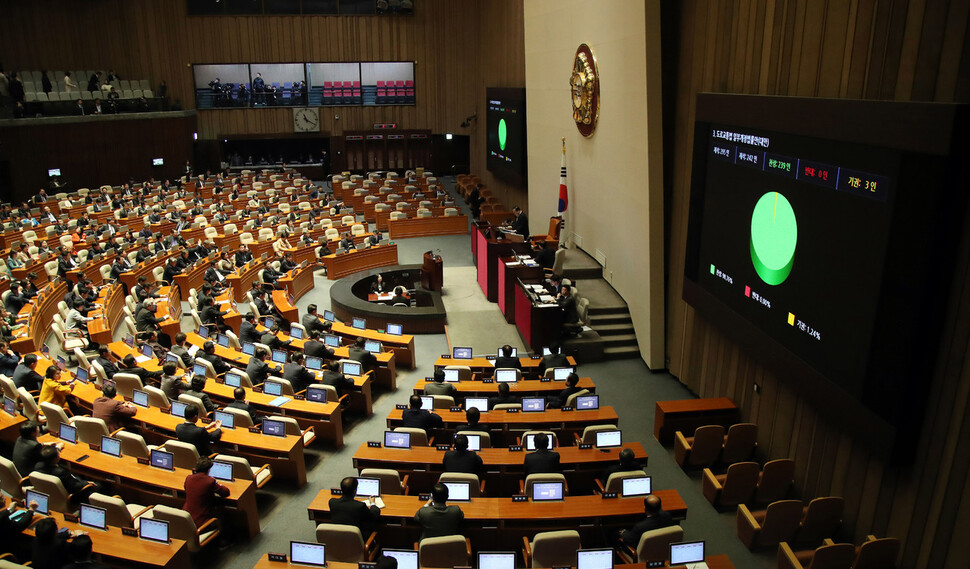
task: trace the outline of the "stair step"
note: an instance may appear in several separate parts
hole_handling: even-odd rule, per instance
[[[604,342],[604,345],[608,346],[637,345],[636,334],[621,334],[619,335],[600,336]]]
[[[637,346],[606,346],[604,348],[603,355],[605,360],[612,360],[639,357],[640,352]]]
[[[592,323],[590,327],[602,336],[623,335],[630,335],[633,331],[632,324],[611,324],[601,325],[597,323]]]
[[[629,316],[629,310],[627,306],[596,306],[591,303],[587,310],[590,315],[622,315]]]
[[[590,314],[589,319],[591,323],[591,327],[595,327],[603,325],[618,324],[625,324],[632,325],[632,319],[628,314],[624,315],[616,314],[617,315],[609,314]]]

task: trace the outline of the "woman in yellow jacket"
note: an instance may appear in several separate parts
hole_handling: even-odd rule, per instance
[[[55,366],[51,366],[46,371],[39,398],[39,403],[47,402],[68,410],[67,399],[67,395],[72,392],[74,385],[74,381],[64,382],[60,381],[61,370]]]

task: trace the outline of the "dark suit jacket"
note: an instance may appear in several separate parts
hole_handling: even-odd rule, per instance
[[[423,528],[420,539],[461,534],[460,530],[464,516],[462,510],[457,506],[441,506],[435,504],[422,507],[415,513],[414,520]]]
[[[267,345],[271,349],[276,350],[280,349],[284,349],[287,344],[282,341],[274,334],[267,332],[262,335],[260,339],[260,343]]]
[[[538,371],[540,375],[543,375],[547,369],[559,367],[569,367],[568,357],[563,354],[552,354],[543,357],[538,366]]]
[[[237,251],[234,255],[234,263],[237,267],[241,267],[254,258],[250,252],[243,253]]]
[[[473,474],[479,475],[483,468],[483,461],[481,457],[473,451],[468,451],[460,452],[456,450],[450,450],[445,453],[443,460],[443,467],[445,472],[453,472]]]
[[[536,473],[561,473],[560,456],[558,452],[540,449],[526,455],[524,462],[524,468],[526,476]]]
[[[40,459],[40,452],[42,445],[35,440],[19,437],[15,443],[12,456],[12,461],[22,477],[27,477],[37,463]]]
[[[148,379],[160,379],[162,372],[161,370],[155,371],[150,371],[144,368],[137,366],[130,368],[119,368],[117,372],[122,373],[131,374],[140,378],[143,384],[149,384]]]
[[[623,543],[634,548],[638,546],[640,538],[645,532],[670,526],[674,524],[670,513],[662,510],[654,515],[647,515],[644,519],[637,523],[629,530],[624,531],[620,534],[620,538]]]
[[[562,390],[558,396],[551,398],[548,405],[554,408],[558,408],[564,406],[568,398],[572,395],[584,389],[576,385],[575,387],[568,387]]]
[[[247,342],[254,343],[260,341],[260,334],[254,325],[244,319],[240,326],[240,331],[239,340],[242,342]]]
[[[254,385],[265,382],[271,370],[266,362],[253,357],[250,361],[246,369],[246,372]]]
[[[354,389],[355,385],[352,379],[347,377],[341,373],[329,370],[324,370],[321,377],[321,384],[333,386],[337,391],[339,397]]]
[[[12,379],[17,388],[23,387],[29,391],[34,391],[40,389],[44,379],[40,374],[21,363],[17,367],[14,372]]]
[[[118,366],[113,362],[105,358],[99,356],[94,360],[101,365],[109,379],[113,377],[119,370]]]
[[[304,345],[304,354],[307,356],[313,356],[323,358],[334,358],[334,351],[321,342],[313,340],[309,340]]]
[[[301,323],[308,333],[312,332],[316,330],[323,332],[326,328],[316,314],[306,314],[301,318]]]
[[[207,456],[211,454],[210,443],[220,440],[222,434],[221,429],[216,429],[210,433],[205,428],[188,422],[184,422],[176,426],[176,434],[178,440],[189,444],[193,444],[197,449],[200,456]]]
[[[159,330],[158,324],[164,320],[163,318],[156,318],[152,312],[146,308],[141,308],[136,315],[136,329],[140,332]]]
[[[171,284],[174,284],[174,277],[183,271],[175,265],[166,264],[163,273],[163,279]]]
[[[27,304],[28,300],[25,296],[17,294],[9,294],[5,300],[4,306],[9,314],[16,316],[23,307],[23,306]]]
[[[479,432],[490,432],[490,425],[486,424],[478,423],[474,425],[468,424],[464,424],[459,426],[454,429],[456,434],[462,431]]]
[[[246,403],[238,401],[234,401],[226,407],[237,409],[247,412],[255,425],[261,424],[262,418],[257,415],[254,408],[250,405]]]
[[[497,357],[494,362],[494,368],[508,368],[521,369],[521,363],[518,357]]]
[[[570,324],[577,322],[579,318],[575,300],[571,295],[561,298],[558,302],[563,313],[563,323]]]
[[[216,354],[207,354],[201,351],[197,353],[198,358],[204,359],[212,364],[217,375],[222,375],[229,371],[230,367],[221,357]]]
[[[315,381],[315,376],[303,366],[295,363],[288,363],[284,365],[283,378],[288,380],[292,385],[295,392],[299,392],[305,390],[309,385]]]
[[[443,427],[443,421],[441,417],[435,413],[425,409],[411,409],[409,408],[402,411],[402,421],[401,425],[405,427],[414,427],[421,428],[427,431],[435,428],[439,428]]]
[[[353,496],[332,497],[329,501],[331,523],[356,526],[360,530],[363,540],[367,540],[380,516],[380,509],[376,506],[368,506],[362,502],[355,500]]]
[[[376,364],[376,356],[370,352],[354,346],[352,346],[348,350],[349,354],[348,358],[360,362],[364,371],[372,370]]]

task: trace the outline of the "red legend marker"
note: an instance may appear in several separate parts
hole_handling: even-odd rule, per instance
[[[751,289],[750,286],[745,286],[745,295],[746,297],[750,297],[751,293]]]

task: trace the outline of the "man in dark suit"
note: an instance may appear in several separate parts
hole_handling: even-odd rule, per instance
[[[234,254],[234,263],[237,268],[245,265],[245,264],[253,259],[252,253],[249,250],[247,245],[241,244],[238,251]]]
[[[550,354],[543,357],[537,368],[540,376],[544,375],[546,370],[558,367],[569,367],[570,364],[566,355],[561,353],[561,346],[558,344],[552,344],[549,348]]]
[[[559,453],[548,449],[550,441],[548,435],[544,433],[537,433],[534,438],[536,450],[526,455],[524,462],[525,475],[537,473],[561,473],[560,457]]]
[[[455,397],[457,393],[457,389],[453,384],[444,382],[445,376],[443,369],[436,369],[433,376],[433,383],[425,383],[424,391],[425,395],[445,395]]]
[[[18,283],[14,283],[10,285],[10,294],[8,294],[4,302],[4,307],[9,314],[16,316],[24,306],[28,303],[29,299],[22,294],[21,285]]]
[[[476,407],[472,407],[466,410],[466,424],[461,425],[456,428],[455,432],[467,431],[484,432],[490,432],[490,425],[480,423],[481,411]]]
[[[112,360],[109,348],[104,344],[97,349],[99,354],[94,361],[99,364],[105,372],[108,379],[111,379],[119,370],[118,366]]]
[[[253,385],[262,384],[267,378],[271,371],[265,360],[267,356],[265,349],[257,347],[247,367],[246,372],[250,379]]]
[[[160,380],[163,370],[151,371],[139,366],[136,361],[135,356],[131,354],[127,354],[122,360],[122,367],[118,369],[118,373],[124,373],[137,376],[141,380],[143,385],[149,383],[149,379]]]
[[[339,371],[339,365],[337,361],[331,361],[325,366],[321,376],[320,384],[332,386],[337,390],[338,398],[355,389],[355,385],[353,380],[349,378]]]
[[[240,326],[239,340],[242,342],[247,342],[254,343],[260,341],[260,334],[256,327],[257,323],[257,315],[249,311],[245,316]]]
[[[402,287],[399,286],[394,288],[394,295],[390,301],[392,306],[395,305],[402,304],[410,306],[410,299],[405,296],[404,297],[406,290]]]
[[[512,230],[521,235],[524,240],[528,240],[530,235],[529,230],[528,216],[517,206],[513,208],[513,212],[516,216],[511,225]]]
[[[620,532],[618,538],[619,544],[629,546],[636,549],[643,533],[656,529],[672,526],[674,522],[670,513],[663,510],[661,498],[654,494],[650,494],[644,500],[645,518],[636,524],[629,530]]]
[[[364,502],[355,500],[358,483],[356,477],[344,477],[340,484],[341,496],[330,498],[329,503],[331,523],[356,526],[365,540],[369,537],[380,517],[380,510],[374,503],[373,497]]]
[[[302,317],[301,322],[307,333],[315,331],[324,332],[326,328],[320,319],[317,314],[317,304],[310,304],[307,308],[307,313]]]
[[[349,251],[355,248],[354,240],[349,233],[344,233],[341,240],[339,242],[339,247],[343,248],[344,250]]]
[[[402,426],[407,427],[414,427],[423,429],[427,432],[435,428],[443,428],[443,419],[437,414],[428,410],[422,409],[422,401],[420,396],[415,394],[410,396],[409,403],[409,408],[402,411]]]
[[[358,337],[356,340],[354,345],[350,346],[348,358],[360,362],[362,365],[362,369],[364,372],[373,370],[376,364],[376,356],[372,353],[364,349],[366,341],[363,337]]]
[[[512,357],[512,347],[509,345],[504,345],[501,349],[495,360],[494,365],[495,369],[504,368],[512,368],[521,370],[521,365],[520,360],[516,357]]]
[[[160,343],[167,348],[171,346],[171,339],[167,333],[162,332],[159,324],[165,320],[165,318],[159,318],[155,316],[155,300],[150,298],[145,300],[144,304],[138,311],[135,318],[136,328],[137,332],[157,332]]]
[[[136,254],[136,262],[141,263],[153,257],[153,254],[149,248],[147,241],[143,243]]]
[[[119,280],[121,274],[131,270],[131,266],[130,264],[122,253],[118,253],[110,271],[110,277],[115,280]]]
[[[610,466],[600,475],[599,480],[605,485],[608,480],[610,475],[615,473],[640,470],[644,469],[643,465],[637,462],[635,456],[635,452],[629,448],[625,448],[619,452],[619,462]]]
[[[304,352],[306,356],[312,356],[327,359],[332,359],[335,355],[334,351],[323,343],[319,341],[321,335],[319,331],[309,332],[310,339],[304,344]]]
[[[163,279],[169,283],[174,285],[174,277],[179,274],[181,274],[183,269],[178,266],[177,259],[173,257],[169,257],[166,262],[165,267],[163,270]]]
[[[208,457],[211,453],[210,444],[219,441],[222,435],[221,424],[218,420],[208,424],[207,427],[201,427],[196,424],[198,417],[198,409],[195,405],[190,405],[185,408],[185,422],[176,426],[176,434],[179,441],[194,445],[198,451],[200,457]]]
[[[280,331],[280,327],[278,324],[274,323],[267,332],[263,333],[261,337],[260,342],[268,346],[272,350],[281,350],[286,348],[291,345],[291,340],[281,341],[277,335]]]
[[[209,264],[209,266],[204,275],[204,281],[211,285],[216,291],[220,291],[225,288],[225,277],[218,269],[217,265],[218,261],[213,259]]]
[[[262,417],[257,415],[255,409],[245,398],[246,394],[246,390],[242,387],[238,387],[233,390],[234,397],[234,401],[226,406],[229,408],[239,409],[248,413],[254,425],[260,425],[262,422]]]
[[[483,460],[477,453],[468,450],[468,437],[463,434],[457,434],[454,438],[454,449],[446,452],[443,458],[443,464],[444,472],[453,472],[480,475],[483,469]]]
[[[170,351],[174,354],[179,357],[184,367],[191,368],[194,363],[194,357],[189,353],[188,349],[185,345],[188,336],[183,332],[176,333],[176,335]]]
[[[44,445],[36,440],[39,433],[39,425],[28,421],[20,425],[19,432],[19,437],[15,443],[12,456],[12,461],[21,477],[27,477],[33,470],[35,466],[40,460],[40,452]]]
[[[558,395],[551,398],[548,403],[548,406],[552,408],[559,408],[565,405],[569,397],[583,389],[578,386],[579,376],[575,372],[569,374],[566,379],[566,386]]]
[[[297,352],[290,355],[290,362],[284,365],[283,374],[283,378],[290,382],[295,392],[299,392],[303,391],[312,383],[316,380],[315,375],[304,367],[304,354]]]
[[[213,367],[217,376],[222,376],[232,368],[219,356],[215,352],[215,344],[211,341],[206,341],[203,345],[202,353],[197,355],[197,359],[203,359],[209,362]]]
[[[73,503],[87,503],[91,494],[101,490],[98,485],[79,478],[59,463],[59,450],[54,446],[43,446],[39,453],[40,459],[32,470],[58,478],[71,496]]]
[[[414,514],[414,521],[423,528],[420,539],[461,534],[460,530],[464,517],[462,510],[457,506],[446,506],[448,495],[448,487],[439,482],[435,484],[432,490],[432,499],[431,504],[423,506]]]
[[[224,333],[230,330],[230,328],[223,318],[229,311],[221,311],[215,304],[212,298],[210,297],[205,299],[205,304],[202,308],[199,316],[203,323],[209,326],[215,326],[220,332]]]
[[[44,379],[40,374],[35,371],[38,361],[37,354],[29,353],[24,356],[23,360],[16,368],[12,379],[17,389],[22,387],[28,391],[39,391],[43,383]]]
[[[204,391],[206,382],[206,377],[202,375],[194,375],[190,381],[190,388],[182,392],[199,399],[200,399],[206,413],[212,413],[218,408]]]
[[[497,386],[497,395],[488,398],[489,409],[493,409],[495,405],[504,404],[514,404],[519,402],[515,397],[511,395],[509,385],[508,383],[499,383]]]

